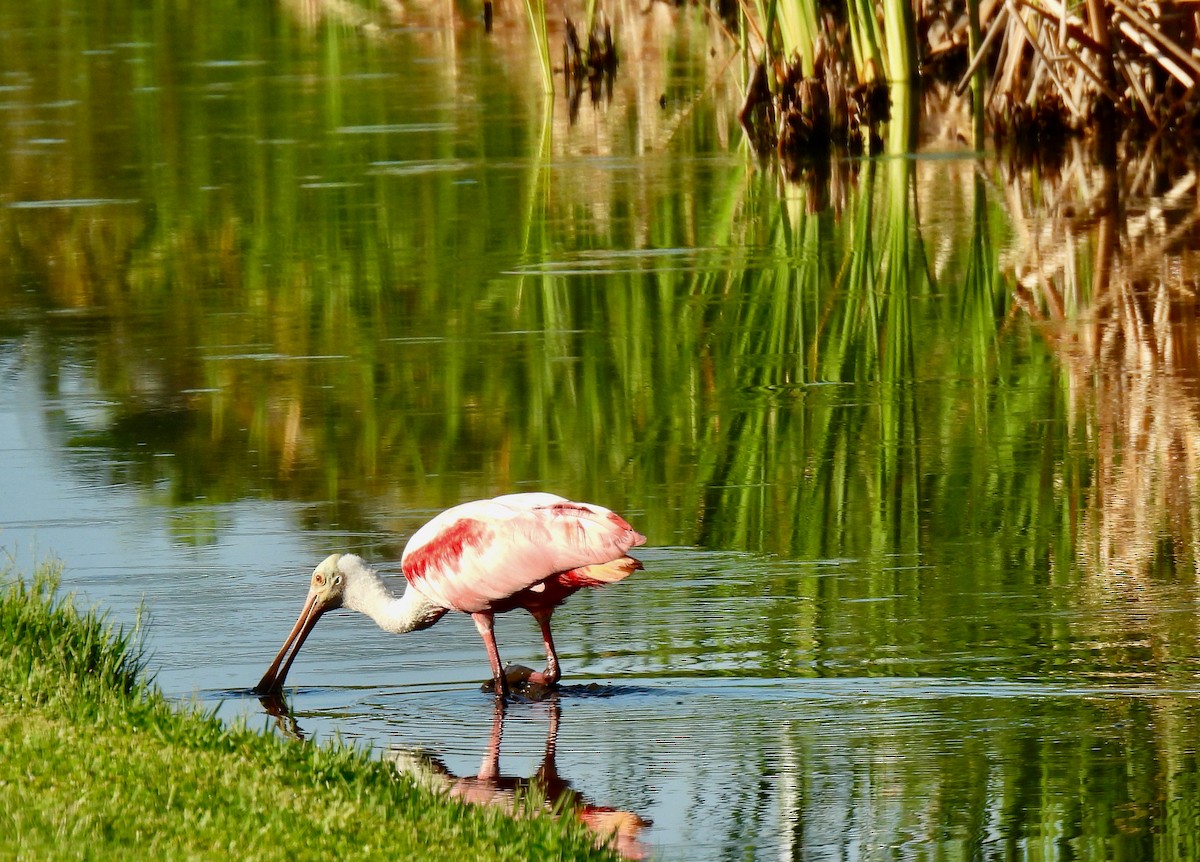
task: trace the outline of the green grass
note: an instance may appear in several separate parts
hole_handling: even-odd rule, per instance
[[[516,820],[495,809],[469,807],[419,788],[367,754],[341,745],[302,744],[221,722],[208,713],[171,704],[146,677],[135,637],[106,625],[94,612],[81,614],[56,592],[57,570],[42,565],[31,584],[16,578],[0,594],[0,859],[264,859],[343,858],[366,859],[612,860],[616,856],[593,845],[593,837],[579,823],[539,815]]]

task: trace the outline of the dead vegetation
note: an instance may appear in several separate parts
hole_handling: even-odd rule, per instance
[[[1089,138],[1097,155],[1111,164],[1123,147],[1172,135],[1174,144],[1189,143],[1200,129],[1200,103],[1195,90],[1200,78],[1200,4],[1090,0],[1076,4],[1047,0],[917,0],[911,25],[888,13],[889,0],[873,4],[784,0],[803,9],[801,36],[789,38],[784,30],[757,26],[759,67],[747,87],[742,119],[748,138],[761,154],[771,142],[781,153],[812,149],[814,141],[823,146],[856,146],[858,124],[870,127],[879,117],[871,87],[897,80],[896,45],[906,45],[918,58],[913,82],[933,94],[946,90],[971,101],[992,141],[1024,152],[1060,153],[1067,139]],[[823,108],[836,120],[844,113],[845,125],[831,122],[826,136]],[[753,26],[755,11],[745,2],[746,18]]]

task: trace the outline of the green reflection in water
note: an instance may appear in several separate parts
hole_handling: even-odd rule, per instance
[[[581,657],[621,664],[628,676],[809,680],[916,678],[1002,683],[986,698],[947,697],[911,720],[860,710],[771,714],[780,704],[733,704],[734,720],[754,721],[739,766],[781,792],[772,845],[853,857],[857,840],[915,859],[930,845],[947,858],[1195,858],[1197,822],[1191,682],[1195,667],[1194,584],[1173,571],[1155,573],[1130,597],[1088,577],[1078,564],[1081,512],[1095,505],[1097,446],[1053,346],[1013,306],[999,253],[1012,231],[1002,195],[973,162],[895,158],[834,166],[827,207],[719,144],[737,138],[729,103],[703,100],[679,124],[668,149],[639,152],[645,107],[616,104],[605,122],[637,128],[595,144],[549,116],[495,44],[464,30],[453,62],[438,29],[394,32],[380,42],[333,24],[307,30],[279,10],[181,6],[105,6],[74,18],[32,8],[3,12],[3,181],[0,185],[0,328],[5,352],[37,365],[44,409],[75,470],[142,489],[148,505],[172,507],[180,544],[221,541],[216,504],[250,498],[311,502],[303,528],[330,527],[383,554],[432,511],[465,499],[534,486],[601,501],[627,514],[658,548],[644,580],[612,599],[627,654]],[[730,802],[729,855],[755,843],[768,815],[751,797]],[[1017,680],[1094,686],[1095,697],[1005,693]],[[703,70],[704,45],[684,45],[665,82]],[[1103,695],[1111,681],[1147,689],[1147,696]],[[826,738],[814,719],[860,722]]]

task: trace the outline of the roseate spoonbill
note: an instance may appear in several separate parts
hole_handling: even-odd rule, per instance
[[[625,552],[646,542],[620,515],[598,505],[574,502],[549,493],[520,493],[461,504],[437,515],[414,534],[404,550],[401,563],[407,586],[397,597],[359,556],[331,554],[313,571],[309,593],[297,622],[254,691],[261,695],[279,692],[296,655],[322,614],[342,606],[369,615],[384,630],[400,634],[431,627],[450,610],[471,614],[486,647],[497,698],[507,697],[509,689],[494,637],[494,615],[518,608],[529,610],[540,626],[547,657],[546,669],[529,677],[532,682],[552,687],[561,676],[550,628],[552,611],[579,588],[601,586],[621,580],[643,566]]]

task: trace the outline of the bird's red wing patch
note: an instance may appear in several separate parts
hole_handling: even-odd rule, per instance
[[[481,521],[465,518],[456,521],[438,534],[430,541],[411,552],[404,558],[403,571],[406,579],[410,584],[423,579],[431,569],[438,570],[454,569],[467,548],[480,548],[489,538],[489,528]]]
[[[581,504],[570,502],[565,502],[561,503],[556,503],[549,506],[545,507],[556,513],[565,513],[576,514],[583,513],[587,515],[593,515],[596,513],[590,508]]]
[[[613,522],[616,526],[622,530],[629,531],[633,530],[632,526],[624,519],[619,515],[614,512],[609,512],[609,520]]]
[[[596,518],[600,515],[594,509],[582,504],[570,502],[557,503],[547,507],[556,513]],[[607,519],[622,530],[633,530],[632,526],[619,515],[614,512],[607,511]]]

